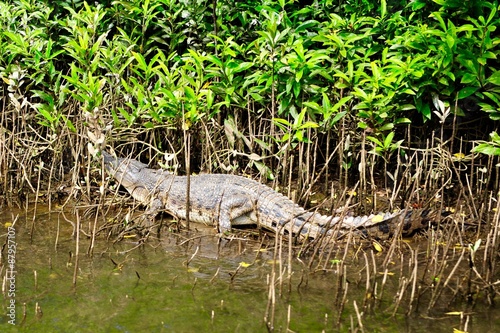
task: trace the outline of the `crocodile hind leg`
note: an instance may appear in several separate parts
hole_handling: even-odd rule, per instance
[[[218,221],[219,232],[223,233],[227,231],[231,231],[232,225],[239,225],[254,224],[256,223],[255,214],[255,210],[256,208],[255,203],[246,197],[239,197],[235,195],[228,198],[223,198],[220,204],[219,216]]]

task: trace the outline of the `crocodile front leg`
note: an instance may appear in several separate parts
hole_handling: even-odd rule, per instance
[[[161,199],[157,198],[152,200],[147,209],[144,213],[144,215],[140,218],[139,223],[140,226],[148,228],[154,225],[154,222],[155,218],[160,211],[163,207],[163,203]]]

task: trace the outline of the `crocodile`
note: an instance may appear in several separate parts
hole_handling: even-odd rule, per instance
[[[153,221],[155,216],[161,211],[165,211],[177,218],[217,226],[220,233],[230,232],[234,226],[255,225],[274,232],[289,233],[302,240],[309,239],[316,239],[321,236],[345,234],[352,231],[368,237],[386,238],[398,232],[403,235],[409,235],[426,226],[431,218],[428,210],[423,210],[417,215],[414,210],[394,212],[385,212],[362,216],[327,216],[304,209],[285,196],[268,186],[246,177],[227,174],[202,174],[190,176],[189,205],[187,203],[188,193],[187,176],[178,176],[161,169],[153,169],[135,159],[116,158],[105,151],[102,152],[105,168],[110,175],[128,191],[133,198],[148,207],[145,213],[146,221]],[[151,222],[145,222],[146,226],[151,226]]]

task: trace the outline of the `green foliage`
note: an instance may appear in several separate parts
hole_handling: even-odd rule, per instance
[[[500,156],[500,137],[496,132],[492,132],[490,135],[490,142],[486,142],[480,143],[472,149],[472,153],[473,152],[479,153],[487,155]]]
[[[373,152],[374,153],[385,158],[388,155],[394,151],[399,148],[403,140],[401,140],[395,143],[393,141],[395,132],[390,132],[387,136],[383,136],[382,141],[377,138],[372,136],[367,136],[367,139],[373,142],[375,145]]]
[[[498,2],[472,1],[464,5],[454,0],[412,1],[407,6],[385,1],[316,2],[310,6],[303,6],[293,1],[181,1],[161,0],[100,2],[102,3],[57,1],[52,6],[40,1],[21,0],[0,3],[0,75],[8,90],[11,104],[19,108],[25,99],[33,105],[38,124],[58,134],[61,127],[76,128],[69,119],[78,118],[81,112],[102,112],[111,116],[115,127],[135,127],[153,129],[167,125],[187,129],[198,123],[240,114],[245,109],[258,121],[271,121],[279,130],[278,136],[269,139],[275,142],[309,142],[311,133],[334,131],[344,119],[369,133],[377,155],[383,156],[397,147],[398,126],[420,119],[426,122],[434,116],[433,96],[451,106],[464,99],[477,101],[482,109],[494,120],[500,119],[500,77],[497,58],[500,41],[496,30],[499,22]],[[452,107],[451,112],[463,112]]]
[[[304,130],[311,128],[317,128],[319,125],[314,122],[304,120],[308,108],[305,108],[298,114],[292,110],[292,115],[294,119],[294,123],[291,123],[285,119],[279,118],[274,118],[274,123],[279,127],[286,133],[281,139],[282,143],[290,140],[301,142],[310,142],[304,135]]]

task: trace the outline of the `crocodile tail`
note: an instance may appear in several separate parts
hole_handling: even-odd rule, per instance
[[[408,236],[412,235],[415,231],[426,229],[437,222],[446,217],[452,215],[452,212],[445,210],[434,210],[427,208],[423,209],[413,210],[408,210],[405,215],[402,233],[404,236]]]
[[[418,210],[408,210],[391,213],[387,212],[362,216],[348,216],[344,217],[334,216],[326,216],[318,214],[313,215],[313,221],[310,226],[304,227],[301,231],[301,236],[311,238],[316,238],[325,234],[330,235],[337,229],[339,237],[344,234],[346,230],[351,231],[358,231],[362,236],[383,239],[399,233],[404,236],[410,236],[417,231],[428,228],[430,224],[438,219],[438,211],[434,211],[430,209],[420,209]],[[445,217],[451,214],[449,211],[441,211],[441,217]]]
[[[450,215],[451,213],[447,211],[441,211],[440,217],[437,211],[429,209],[419,209],[415,210],[405,210],[393,213],[382,213],[374,215],[370,215],[366,220],[366,222],[362,222],[364,218],[361,218],[361,225],[357,227],[364,236],[378,238],[387,238],[396,234],[399,234],[406,237],[413,235],[417,231],[426,229],[440,218]]]

